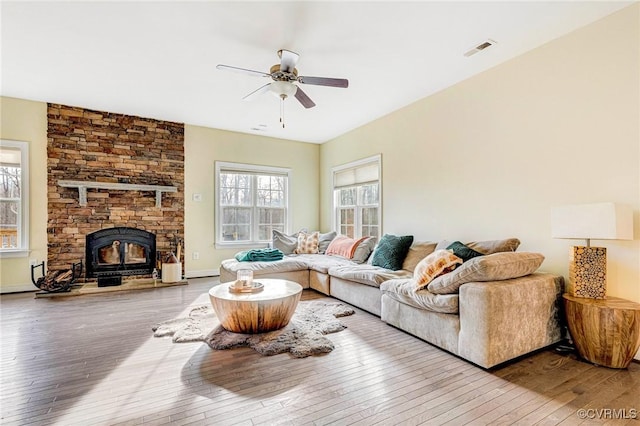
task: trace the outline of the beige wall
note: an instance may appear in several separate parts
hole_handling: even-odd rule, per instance
[[[197,126],[185,125],[185,260],[187,276],[196,276],[217,271],[222,260],[233,256],[239,249],[229,249],[221,250],[215,248],[214,185],[214,173],[215,161],[221,161],[292,168],[292,183],[290,189],[290,196],[292,219],[291,230],[306,228],[310,230],[317,230],[319,222],[319,145],[242,134]],[[193,193],[202,194],[202,201],[198,202],[193,201]],[[199,252],[200,260],[193,260],[193,252]]]
[[[8,292],[30,290],[37,289],[31,284],[30,275],[29,259],[40,261],[46,260],[47,242],[46,226],[47,222],[47,160],[46,156],[47,136],[47,103],[34,102],[12,98],[0,97],[0,138],[10,140],[25,141],[29,143],[29,170],[30,190],[29,195],[30,231],[29,244],[31,251],[26,257],[0,259],[0,292]]]
[[[383,174],[383,233],[410,234],[421,240],[459,239],[463,241],[517,236],[522,242],[520,250],[542,252],[546,257],[543,269],[567,276],[568,248],[584,241],[551,239],[550,210],[555,205],[612,201],[630,204],[634,211],[635,241],[592,241],[608,249],[608,294],[640,302],[640,5],[636,4],[617,13],[353,131],[321,146],[321,228],[331,226],[331,167],[382,152]]]
[[[187,276],[216,273],[222,260],[230,257],[239,250],[216,250],[214,239],[214,164],[215,160],[284,167],[292,168],[292,184],[290,191],[292,202],[293,222],[290,229],[307,228],[314,231],[319,226],[319,145],[269,138],[186,125],[185,130],[185,267]],[[35,289],[30,280],[29,259],[40,261],[46,259],[47,243],[47,107],[46,103],[1,97],[1,138],[6,139],[28,141],[30,145],[30,243],[31,252],[28,257],[5,259],[0,259],[0,293]],[[202,193],[202,202],[193,201],[193,193]],[[192,260],[193,251],[199,252],[200,260]]]

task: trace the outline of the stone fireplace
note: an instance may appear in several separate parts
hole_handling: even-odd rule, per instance
[[[48,229],[47,269],[51,271],[68,269],[73,262],[85,261],[86,279],[91,281],[114,274],[136,277],[150,277],[159,260],[184,240],[184,124],[98,111],[56,104],[48,104]],[[157,189],[165,191],[168,187],[171,191],[158,195]],[[155,236],[153,241],[145,239],[149,235]]]

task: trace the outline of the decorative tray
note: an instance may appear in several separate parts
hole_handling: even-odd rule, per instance
[[[235,287],[235,283],[229,286],[228,290],[232,293],[256,293],[261,291],[264,289],[264,285],[262,283],[254,281],[252,286],[250,287],[241,287],[237,288]]]

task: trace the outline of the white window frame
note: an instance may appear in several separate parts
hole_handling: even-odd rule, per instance
[[[378,186],[378,216],[379,238],[383,236],[382,221],[382,158],[381,153],[373,156],[365,158],[341,165],[332,168],[332,229],[340,234],[339,223],[339,217],[340,211],[337,198],[337,189],[349,187],[350,186],[336,186],[336,174],[351,169],[355,169],[369,164],[376,163],[378,170],[378,179],[374,181],[356,181],[353,187],[361,186],[370,183],[377,182]],[[356,204],[355,210],[354,227],[354,238],[358,238],[362,237],[361,233],[362,227],[362,208],[366,206]]]
[[[18,215],[18,243],[19,247],[15,248],[4,248],[0,247],[0,258],[27,257],[30,251],[29,246],[29,143],[24,141],[20,141],[0,139],[0,147],[17,148],[20,150],[20,166],[21,170],[20,177],[20,211]]]
[[[291,221],[292,213],[290,198],[290,189],[292,181],[292,170],[288,168],[227,162],[219,161],[215,161],[215,210],[214,214],[215,218],[215,249],[245,248],[262,247],[267,246],[271,242],[271,238],[263,241],[255,240],[247,242],[224,242],[222,236],[222,227],[220,199],[220,175],[222,171],[255,174],[267,174],[282,175],[286,177],[285,182],[285,233],[289,233]],[[256,209],[254,204],[252,211],[252,235],[257,236],[257,224],[255,214]],[[257,199],[255,194],[256,188],[254,187],[253,201]]]

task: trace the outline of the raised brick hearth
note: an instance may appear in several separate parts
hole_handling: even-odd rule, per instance
[[[90,110],[56,104],[48,104],[48,249],[47,262],[49,270],[67,269],[74,262],[85,259],[85,235],[105,228],[118,227],[139,228],[156,234],[156,249],[165,252],[175,247],[175,242],[184,238],[184,124]],[[60,180],[171,186],[177,187],[177,192],[162,194],[161,207],[156,207],[155,192],[103,189],[88,189],[87,194],[87,206],[79,205],[78,189],[58,186]]]

